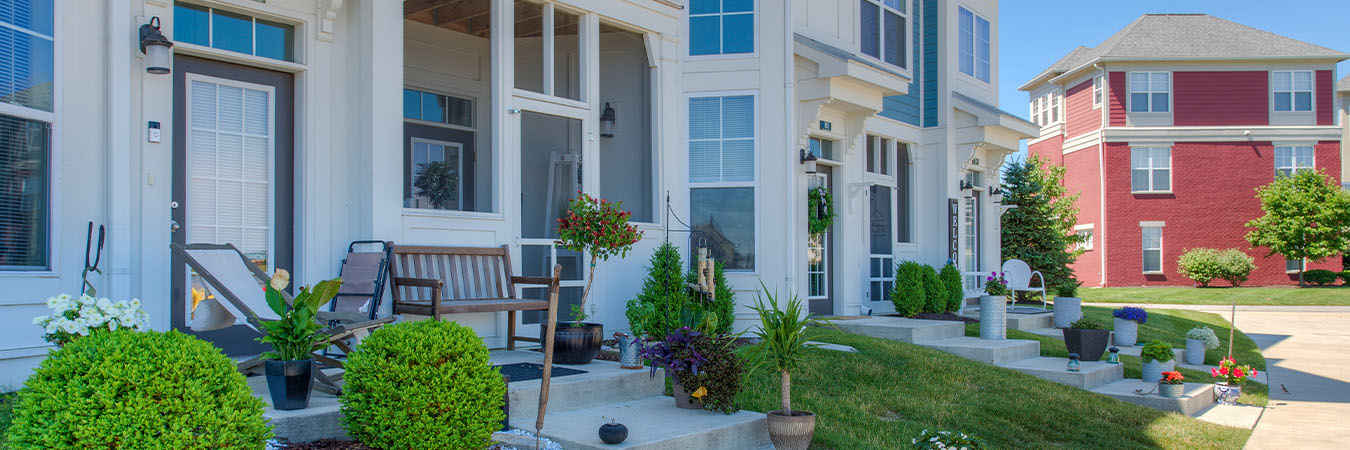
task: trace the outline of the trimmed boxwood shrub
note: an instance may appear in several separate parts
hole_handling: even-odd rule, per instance
[[[1338,273],[1338,276],[1341,280],[1343,284],[1350,285],[1350,271],[1343,271]]]
[[[374,332],[350,355],[346,364],[344,394],[341,398],[342,422],[350,436],[372,447],[387,449],[416,450],[485,448],[504,417],[501,408],[506,387],[498,370],[490,365],[488,350],[472,329],[453,322],[429,320],[388,325]]]
[[[125,329],[95,333],[75,340],[49,354],[19,392],[5,448],[16,450],[110,449],[167,450],[198,449],[262,450],[272,433],[262,416],[264,402],[253,396],[242,375],[236,369],[234,363],[211,344],[179,332],[139,332]]]
[[[1256,268],[1253,258],[1241,250],[1234,248],[1222,250],[1206,248],[1197,248],[1185,252],[1178,259],[1178,271],[1183,275],[1193,280],[1202,287],[1207,287],[1212,281],[1221,279],[1227,281],[1234,286],[1239,286],[1248,279],[1249,274]]]
[[[925,273],[932,270],[926,266],[912,261],[908,261],[900,263],[896,268],[893,287],[890,293],[891,299],[898,314],[907,317],[913,317],[923,311],[926,305],[926,290],[924,281]]]
[[[1254,258],[1239,249],[1233,248],[1229,248],[1220,253],[1220,263],[1223,268],[1223,273],[1221,277],[1235,287],[1239,286],[1248,279],[1250,273],[1256,269],[1254,262]]]
[[[943,285],[936,270],[930,266],[924,266],[923,276],[925,291],[925,303],[924,312],[933,313],[943,313],[946,309],[949,291],[945,285]]]
[[[1334,284],[1337,278],[1338,274],[1329,270],[1320,269],[1306,270],[1303,274],[1305,280],[1310,283],[1321,286],[1330,285]]]
[[[946,304],[946,311],[951,312],[957,311],[961,308],[964,297],[964,291],[960,271],[952,264],[948,263],[943,267],[939,273],[939,277],[947,291]]]

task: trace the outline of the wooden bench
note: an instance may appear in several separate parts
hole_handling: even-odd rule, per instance
[[[487,312],[508,312],[507,348],[513,350],[517,341],[540,342],[539,338],[516,336],[516,311],[548,311],[548,318],[555,318],[561,266],[555,264],[552,277],[525,277],[512,275],[509,246],[483,248],[478,247],[406,246],[394,245],[393,250],[393,261],[389,266],[392,282],[393,314],[408,314],[429,316],[436,320],[447,314]],[[521,299],[516,297],[516,285],[530,285],[548,288],[546,300]]]

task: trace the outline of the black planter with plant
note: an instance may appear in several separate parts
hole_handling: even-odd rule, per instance
[[[1092,319],[1084,318],[1072,323],[1069,328],[1062,329],[1064,340],[1069,353],[1077,353],[1082,361],[1099,361],[1109,342],[1111,331],[1105,329],[1104,325]]]
[[[603,337],[603,325],[598,323],[584,322],[586,316],[578,307],[573,306],[573,322],[560,322],[556,324],[554,339],[554,364],[577,365],[590,363],[600,353]],[[547,332],[546,325],[541,323],[541,336]]]
[[[598,199],[579,192],[577,197],[570,200],[567,215],[557,220],[558,245],[569,250],[590,255],[589,275],[579,303],[572,306],[572,319],[570,323],[558,323],[555,330],[554,364],[587,364],[598,355],[603,335],[603,325],[594,323],[586,323],[586,303],[592,288],[598,263],[613,256],[626,257],[632,246],[641,239],[643,233],[628,221],[632,213],[621,210],[621,202],[610,202],[604,198]],[[541,337],[546,334],[546,326],[541,326]]]
[[[311,288],[302,288],[289,305],[281,291],[289,284],[289,273],[283,269],[277,269],[265,290],[265,298],[270,308],[280,319],[262,322],[264,336],[257,340],[270,345],[274,350],[263,354],[265,375],[273,408],[279,410],[303,409],[308,406],[315,372],[312,353],[324,347],[320,334],[323,327],[316,319],[318,308],[327,303],[337,294],[342,282],[341,278],[319,282]]]

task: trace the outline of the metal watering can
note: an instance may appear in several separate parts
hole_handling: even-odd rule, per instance
[[[620,359],[621,368],[630,369],[643,369],[643,364],[640,356],[641,344],[641,340],[629,334],[621,332],[615,332],[614,336],[617,342],[620,353],[619,361]]]

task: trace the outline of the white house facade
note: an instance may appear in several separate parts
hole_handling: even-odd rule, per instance
[[[0,314],[0,385],[19,385],[49,349],[31,318],[45,313],[47,296],[81,291],[89,222],[107,229],[98,272],[87,276],[101,297],[142,299],[156,329],[182,328],[194,278],[170,252],[170,242],[233,243],[267,269],[288,268],[300,285],[335,276],[349,241],[374,239],[421,245],[509,246],[516,274],[541,275],[556,262],[564,265],[563,302],[576,302],[585,282],[582,256],[554,246],[556,216],[576,190],[623,202],[645,235],[628,257],[601,263],[590,306],[593,319],[613,330],[626,329],[625,303],[639,291],[649,255],[668,235],[688,257],[692,242],[712,249],[738,294],[737,319],[742,329],[753,318],[748,306],[760,284],[810,297],[812,313],[831,314],[885,313],[893,263],[913,259],[936,267],[950,260],[969,272],[999,265],[998,205],[990,198],[1003,158],[1037,127],[998,108],[997,1],[881,0],[265,0],[4,0],[0,13],[0,40],[13,48],[0,55]],[[814,186],[828,187],[838,216],[827,234],[812,238],[807,231],[807,192]],[[506,313],[454,315],[494,348],[505,345]],[[423,167],[439,163],[455,187],[448,198],[427,199],[416,186]],[[165,67],[140,32],[153,23],[173,45]],[[801,162],[804,148],[818,157],[814,174]],[[517,325],[538,323],[538,315],[524,314]]]

